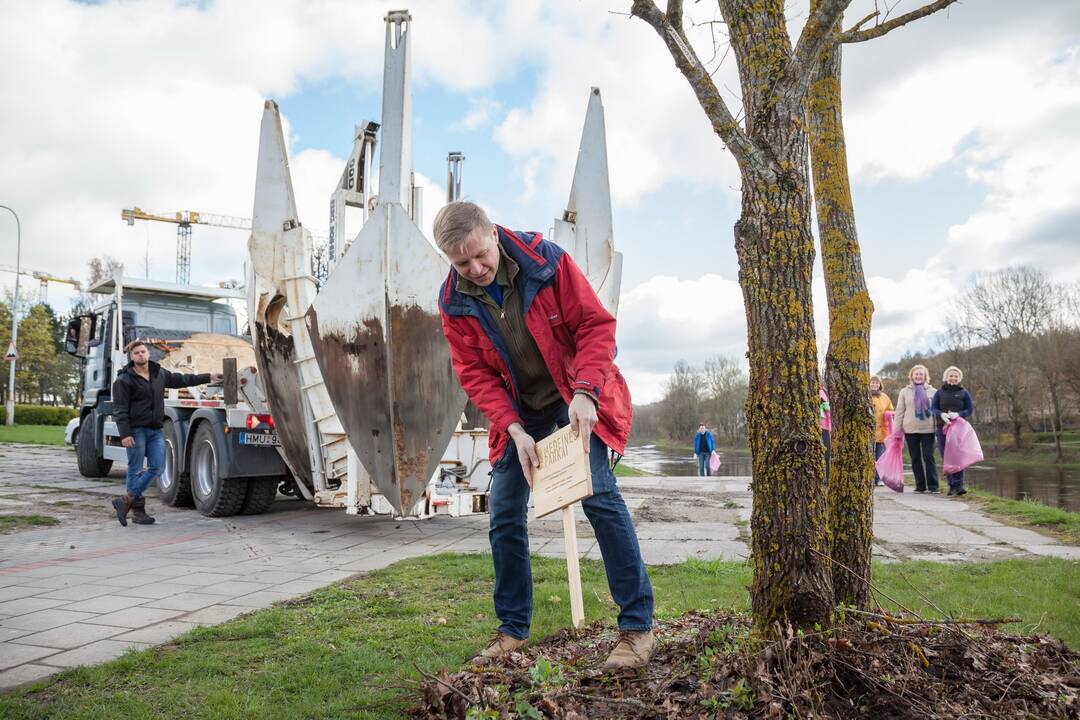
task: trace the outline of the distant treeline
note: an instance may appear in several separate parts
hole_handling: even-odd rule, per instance
[[[974,424],[991,444],[997,434],[1009,434],[1013,446],[1020,448],[1024,432],[1060,432],[1062,428],[1080,425],[1080,285],[1052,282],[1044,272],[1028,267],[1014,267],[976,277],[955,302],[937,349],[908,353],[878,369],[885,390],[895,401],[898,390],[908,384],[907,373],[914,364],[927,365],[932,385],[940,386],[944,368],[955,365],[964,372],[963,385],[971,392],[975,406]],[[697,368],[680,360],[666,384],[663,398],[655,403],[636,407],[632,440],[663,439],[690,442],[699,422],[705,421],[718,435],[718,441],[730,446],[745,444],[745,420],[743,412],[748,381],[740,366],[730,357],[716,356]]]

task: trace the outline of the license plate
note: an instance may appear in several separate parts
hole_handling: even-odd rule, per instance
[[[279,446],[280,442],[276,433],[261,433],[239,432],[239,442],[242,445],[257,446]]]

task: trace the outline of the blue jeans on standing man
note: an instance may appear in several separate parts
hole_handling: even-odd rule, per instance
[[[530,491],[519,461],[515,444],[511,440],[505,454],[493,469],[489,500],[489,536],[495,572],[494,606],[500,622],[499,632],[520,639],[529,637],[533,604],[533,591],[527,527],[527,507]],[[621,630],[649,630],[652,624],[653,594],[630,515],[616,484],[615,476],[608,462],[609,448],[593,432],[589,455],[594,495],[582,501],[582,507],[593,528],[603,559],[611,596],[620,609],[618,624]],[[524,430],[537,441],[569,423],[566,404],[561,402],[534,416],[522,414]]]
[[[698,476],[705,477],[711,476],[711,471],[709,467],[709,461],[711,454],[703,452],[697,454],[698,460]]]
[[[132,435],[135,445],[131,448],[127,448],[127,472],[126,487],[128,495],[134,500],[140,498],[151,482],[163,472],[165,461],[165,448],[162,430],[159,429],[132,427]],[[143,470],[144,458],[148,466]]]

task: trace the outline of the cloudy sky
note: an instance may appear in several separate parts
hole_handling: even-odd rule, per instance
[[[83,278],[89,258],[105,253],[122,260],[129,274],[171,280],[175,271],[175,230],[164,224],[124,225],[119,216],[124,206],[251,216],[259,122],[264,98],[275,98],[283,110],[301,221],[310,228],[327,228],[327,201],[351,146],[353,124],[379,118],[385,11],[403,5],[351,0],[272,0],[73,2],[62,0],[5,0],[0,5],[0,202],[16,209],[22,222],[24,267]],[[732,235],[739,199],[738,173],[652,28],[624,16],[629,0],[413,1],[414,162],[425,183],[428,221],[442,199],[447,151],[465,152],[465,195],[487,207],[501,225],[546,231],[565,206],[590,85],[601,87],[606,112],[616,244],[625,256],[618,356],[637,402],[656,400],[675,361],[745,352],[745,328]],[[1080,279],[1080,5],[1076,0],[965,0],[951,9],[872,42],[844,47],[844,103],[858,224],[868,281],[876,307],[871,361],[875,368],[906,351],[937,345],[946,310],[975,273],[1021,263],[1035,264],[1062,281]],[[200,284],[241,278],[247,236],[241,231],[194,228],[192,281]],[[0,210],[0,266],[15,264],[15,226],[9,214]],[[734,61],[728,56],[714,75],[734,110],[739,106]],[[824,347],[827,324],[820,270],[815,284],[820,345]],[[692,38],[704,58],[713,57],[711,25],[698,25]],[[698,24],[716,18],[714,3],[688,3],[690,16]],[[70,306],[67,286],[52,285],[48,299],[61,312]],[[802,24],[806,2],[788,2],[793,32]],[[861,18],[873,0],[856,0],[848,16]],[[901,0],[895,12],[914,9],[921,1]],[[0,285],[10,287],[13,275],[0,273]]]

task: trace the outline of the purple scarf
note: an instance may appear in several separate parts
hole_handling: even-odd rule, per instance
[[[914,401],[916,418],[920,420],[928,419],[931,415],[930,410],[930,403],[927,395],[925,383],[914,383]]]

